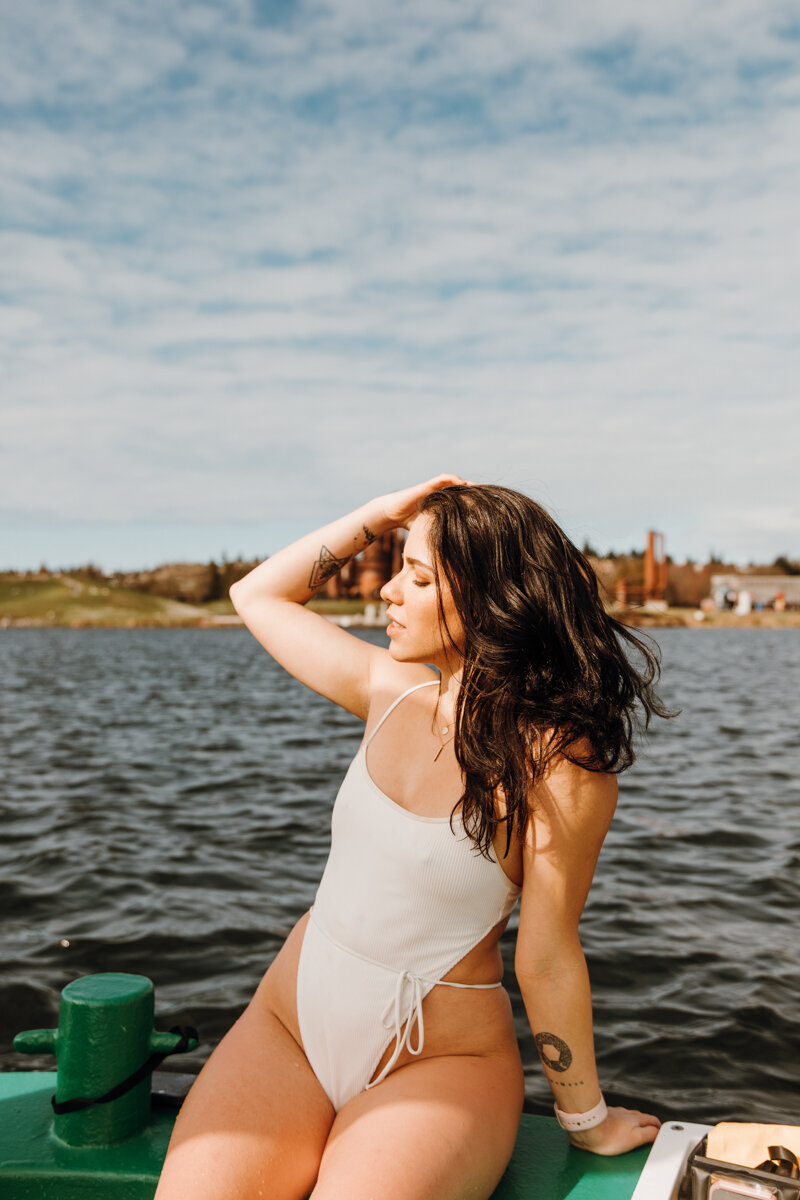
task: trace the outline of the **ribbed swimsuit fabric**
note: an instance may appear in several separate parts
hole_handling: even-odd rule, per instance
[[[314,1073],[337,1111],[360,1092],[383,1081],[405,1046],[416,1055],[425,1045],[421,1003],[432,987],[497,988],[502,984],[466,985],[443,982],[443,977],[501,921],[510,916],[520,893],[494,857],[486,859],[467,836],[459,817],[418,817],[381,792],[368,773],[366,757],[367,746],[397,705],[418,689],[439,683],[438,679],[406,689],[387,709],[352,761],[334,802],[330,853],[305,930],[297,974],[297,1011],[302,1044]],[[384,1051],[396,1037],[396,1049],[378,1077],[372,1080]]]

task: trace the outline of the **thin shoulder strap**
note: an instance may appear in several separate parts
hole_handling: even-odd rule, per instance
[[[366,740],[364,744],[365,749],[370,743],[378,731],[390,715],[401,702],[408,696],[419,689],[439,683],[438,678],[412,686],[407,689],[397,697],[383,714]]]

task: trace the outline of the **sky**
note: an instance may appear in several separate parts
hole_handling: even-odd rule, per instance
[[[605,550],[643,546],[647,528],[662,530],[673,558],[720,556],[739,563],[800,556],[800,223],[800,14],[783,0],[673,0],[669,3],[513,0],[337,0],[332,4],[271,0],[0,1],[0,569],[60,568],[91,562],[107,570],[147,568],[166,561],[264,557],[291,539],[382,493],[445,471],[521,489],[546,504],[574,540]]]

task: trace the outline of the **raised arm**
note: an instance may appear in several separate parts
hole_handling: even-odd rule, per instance
[[[613,815],[617,796],[617,777],[591,772],[563,760],[537,788],[524,854],[524,878],[515,965],[516,973],[540,1058],[559,1109],[565,1114],[585,1114],[603,1100],[595,1061],[590,983],[578,932],[579,920],[587,897],[599,853]],[[572,1144],[602,1155],[616,1155],[654,1140],[659,1126],[657,1118],[622,1108],[609,1108],[607,1117],[592,1128],[568,1131]]]
[[[377,673],[409,671],[391,660],[386,650],[366,643],[304,607],[320,587],[378,536],[411,521],[422,498],[433,490],[463,482],[458,476],[443,475],[411,488],[379,497],[274,554],[231,587],[230,596],[235,608],[255,637],[281,665],[302,682],[365,720]]]

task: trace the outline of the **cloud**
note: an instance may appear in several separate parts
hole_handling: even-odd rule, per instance
[[[796,497],[796,293],[800,42],[781,2],[662,6],[516,3],[465,9],[449,0],[389,4],[189,3],[63,3],[56,13],[35,1],[15,7],[0,54],[4,88],[0,159],[1,354],[5,367],[0,503],[5,519],[174,520],[334,512],[378,489],[445,468],[526,487],[550,498],[573,534],[616,545],[654,523],[683,542],[671,549],[697,555],[726,538],[744,554],[775,553],[778,531],[761,521],[731,528],[723,517],[738,479],[763,509],[780,509]]]

